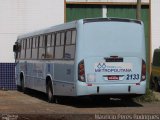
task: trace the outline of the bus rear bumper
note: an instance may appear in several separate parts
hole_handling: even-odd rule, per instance
[[[121,94],[128,95],[133,94],[138,95],[142,95],[146,93],[146,82],[144,81],[139,84],[93,84],[81,83],[79,82],[77,86],[77,96],[95,95],[123,95]]]

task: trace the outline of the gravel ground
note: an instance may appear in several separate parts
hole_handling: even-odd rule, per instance
[[[67,119],[71,120],[72,119],[102,119],[104,118],[109,120],[110,119],[105,116],[95,116],[100,114],[105,115],[113,115],[112,117],[115,115],[123,115],[123,113],[126,120],[126,117],[130,117],[130,119],[133,119],[133,115],[143,114],[147,115],[148,114],[156,114],[159,116],[155,116],[160,119],[160,116],[157,114],[160,114],[160,102],[146,103],[137,103],[133,101],[123,101],[119,99],[112,99],[109,101],[103,102],[105,101],[103,101],[96,103],[86,98],[63,98],[66,100],[61,103],[62,104],[49,103],[47,102],[45,94],[38,92],[33,91],[28,94],[24,94],[20,92],[16,91],[0,91],[0,112],[1,116],[0,119],[5,120],[7,120],[2,118],[11,118],[28,120],[33,119],[39,120],[40,119],[57,119],[55,120]]]

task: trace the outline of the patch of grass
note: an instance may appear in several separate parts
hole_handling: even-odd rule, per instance
[[[133,99],[137,102],[155,102],[159,101],[159,100],[156,96],[152,90],[148,89],[146,90],[146,94],[142,96],[141,96]]]

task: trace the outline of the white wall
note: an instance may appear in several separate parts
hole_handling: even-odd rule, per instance
[[[64,0],[0,0],[0,62],[14,62],[14,55],[12,51],[12,47],[14,43],[16,40],[17,35],[31,31],[32,31],[50,26],[63,23],[64,21]]]
[[[64,0],[0,0],[0,62],[14,62],[14,55],[12,51],[12,46],[14,43],[16,39],[17,35],[38,29],[44,28],[53,25],[59,24],[64,22]],[[160,46],[160,18],[157,13],[158,12],[160,11],[160,0],[151,0],[151,33],[152,51]],[[68,1],[78,1],[76,2],[82,1],[105,2],[132,2],[137,0],[65,0]],[[142,2],[147,2],[150,0],[142,0]]]
[[[151,33],[152,47],[152,54],[154,50],[155,49],[160,47],[160,19],[159,15],[160,7],[160,0],[151,0]],[[153,57],[153,54],[152,55]]]

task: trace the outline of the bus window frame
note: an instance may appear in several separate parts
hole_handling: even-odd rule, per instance
[[[46,33],[37,35],[31,36],[24,38],[23,37],[20,41],[22,42],[23,46],[21,48],[20,55],[19,59],[24,60],[30,60],[28,59],[37,60],[68,60],[66,61],[70,60],[74,60],[75,59],[76,49],[77,33],[77,31],[76,28],[69,28],[71,29],[66,29],[58,31]],[[65,56],[65,48],[66,46],[70,46],[70,45],[75,45],[74,54],[74,58],[66,59]],[[61,59],[57,58],[55,58],[56,51],[56,47],[63,47],[63,57]],[[53,52],[53,57],[51,58],[47,58],[46,55],[46,51],[47,47],[54,47]],[[28,44],[27,40],[29,39],[30,40],[31,38],[29,49],[31,49],[31,56],[30,58],[26,58],[26,50],[28,49],[27,42]],[[71,37],[70,44],[66,44],[67,35],[67,31],[70,31],[71,33]],[[37,49],[37,57],[33,59],[32,56],[32,49]],[[40,48],[44,48],[44,57],[42,58],[40,58],[39,53]],[[51,41],[50,46],[47,46],[47,39],[48,35],[51,35]],[[75,43],[73,44],[72,41],[73,36],[72,35],[73,31],[75,31],[76,32],[75,39]],[[56,44],[57,40],[57,36],[58,32],[60,35],[60,44],[58,45]],[[62,45],[61,41],[62,37],[62,32],[64,35],[64,42]],[[23,59],[21,56],[21,53],[23,49],[25,54]],[[35,47],[37,48],[33,48],[33,40],[35,37]],[[43,39],[42,38],[42,43],[40,43],[41,41],[41,35]],[[54,45],[53,43],[54,40]]]

